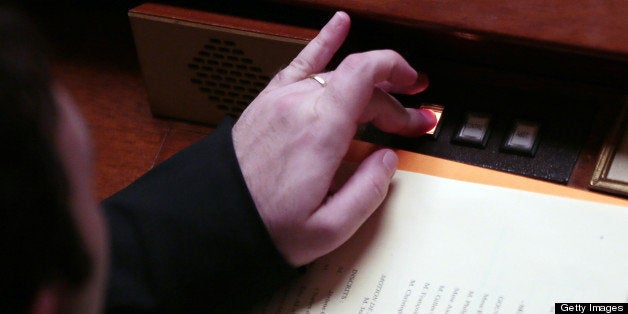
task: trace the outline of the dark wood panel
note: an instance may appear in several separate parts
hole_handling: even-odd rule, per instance
[[[152,119],[147,106],[141,80],[137,74],[127,69],[113,70],[111,66],[74,59],[57,61],[55,68],[55,73],[60,82],[69,90],[87,123],[94,146],[96,166],[96,182],[97,196],[99,200],[108,196],[127,185],[149,169],[154,162],[169,128],[169,123]]]
[[[251,31],[263,34],[270,34],[278,36],[299,39],[311,39],[318,33],[318,29],[313,29],[287,24],[280,25],[266,22],[261,20],[249,19],[238,16],[232,16],[221,14],[217,14],[209,11],[201,10],[193,10],[185,7],[156,3],[146,3],[130,10],[130,14],[141,14],[153,16],[160,18],[167,18],[181,21],[184,23],[207,23],[207,21],[212,21],[212,25],[228,28]]]
[[[103,23],[96,26],[84,25],[87,29],[95,27],[100,29],[88,36],[89,31],[72,29],[56,23],[65,23],[79,15],[81,21],[87,20],[91,11],[79,10],[75,12],[65,11],[66,17],[51,24],[52,29],[47,29],[53,48],[53,71],[56,79],[70,92],[85,120],[91,136],[95,154],[95,186],[97,199],[102,200],[123,188],[160,162],[210,132],[211,128],[171,120],[155,118],[150,112],[146,92],[137,61],[129,27],[126,12],[117,9],[111,12],[102,12]]]
[[[67,88],[74,98],[88,126],[94,147],[96,172],[95,177],[96,193],[98,200],[102,200],[128,185],[157,164],[211,132],[211,128],[207,127],[155,118],[150,113],[141,77],[135,69],[120,69],[114,70],[110,67],[103,68],[103,64],[91,63],[81,63],[74,60],[64,60],[56,62],[55,73],[60,82]]]
[[[545,0],[517,1],[484,0],[478,1],[443,0],[421,0],[413,1],[391,0],[295,0],[293,1],[276,1],[288,4],[331,10],[343,10],[357,15],[403,25],[426,28],[436,28],[459,34],[461,38],[503,37],[532,44],[620,57],[624,60],[628,57],[628,4],[623,0],[603,1],[580,0],[574,1]]]
[[[98,36],[87,36],[87,31],[81,30],[76,37],[66,36],[69,30],[65,27],[53,37],[57,55],[55,59],[55,74],[74,96],[90,127],[96,150],[96,179],[97,197],[101,200],[124,187],[158,163],[211,132],[211,127],[155,118],[151,115],[146,98],[146,93],[138,66],[126,16],[120,17],[120,12],[114,12],[113,17],[105,20],[112,24],[99,24]],[[577,164],[568,185],[579,188],[586,188],[605,131],[606,121],[611,120],[616,108],[609,108],[610,112],[598,116],[598,127],[592,134]],[[376,16],[380,14],[375,12],[379,2],[361,1],[347,1],[347,10],[367,16]],[[298,1],[301,5],[332,6],[339,6],[335,1]],[[417,1],[418,7],[436,5],[428,1]],[[405,2],[388,1],[389,5],[404,6]],[[443,7],[454,6],[450,0],[440,3]],[[492,1],[483,1],[471,6],[490,5]],[[498,18],[493,26],[498,27],[501,23]],[[353,2],[361,4],[348,8]],[[599,45],[596,49],[609,49]],[[398,8],[392,9],[392,13],[397,12]],[[442,18],[437,15],[431,19]],[[382,11],[388,15],[391,11]],[[84,15],[81,20],[88,19]],[[119,36],[111,36],[112,32]]]

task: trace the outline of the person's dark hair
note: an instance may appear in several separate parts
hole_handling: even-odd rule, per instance
[[[0,258],[0,313],[18,313],[27,311],[37,291],[55,280],[75,288],[85,281],[91,268],[90,261],[70,211],[68,183],[58,156],[54,140],[57,121],[57,114],[51,90],[51,81],[48,62],[43,43],[35,27],[21,14],[9,7],[0,6],[0,130],[3,152],[0,156],[0,209],[1,213]]]

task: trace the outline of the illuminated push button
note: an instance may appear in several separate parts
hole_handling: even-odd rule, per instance
[[[490,127],[491,117],[489,114],[477,113],[467,113],[464,121],[454,136],[452,140],[454,143],[461,144],[483,148],[486,146],[490,133]]]
[[[436,125],[423,136],[430,136],[434,138],[436,138],[438,135],[442,126],[442,120],[441,120],[444,110],[444,106],[437,104],[423,104],[418,108],[421,109],[426,109],[430,110],[435,114],[437,121]]]
[[[502,146],[502,150],[508,152],[529,156],[534,156],[538,147],[539,141],[540,124],[535,122],[520,120],[516,120],[513,125],[510,132],[507,137]]]

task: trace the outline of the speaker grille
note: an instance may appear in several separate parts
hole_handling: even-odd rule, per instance
[[[280,69],[286,66],[319,31],[258,20],[253,20],[152,3],[147,3],[129,12],[137,50],[151,111],[156,116],[216,125],[227,115],[238,118],[241,113],[269,82],[271,77]]]
[[[217,38],[211,38],[188,64],[191,74],[190,82],[196,85],[200,92],[207,94],[208,104],[218,110],[237,118],[246,107],[270,81],[270,77],[260,67],[256,65],[253,59],[245,55],[244,51],[237,46],[236,42]]]

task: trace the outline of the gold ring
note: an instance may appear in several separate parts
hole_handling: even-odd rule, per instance
[[[315,80],[323,87],[325,87],[327,84],[327,82],[321,77],[315,74],[312,74],[307,77]]]

